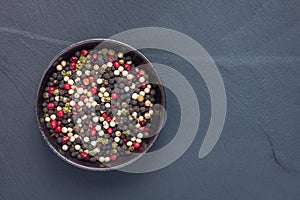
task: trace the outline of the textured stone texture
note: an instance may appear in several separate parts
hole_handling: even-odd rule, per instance
[[[6,1],[0,0],[0,82],[1,86],[0,115],[1,128],[0,141],[0,200],[29,199],[131,199],[135,197],[143,199],[164,199],[243,200],[297,200],[300,195],[300,122],[300,85],[299,81],[300,73],[300,5],[299,1],[246,1],[240,0],[233,3],[223,3],[219,1],[142,1],[36,1]],[[201,77],[183,60],[170,53],[153,50],[142,50],[151,61],[166,64],[173,67],[184,75],[191,83],[197,93],[201,110],[201,119],[199,132],[193,144],[181,158],[167,168],[147,174],[129,174],[116,171],[107,173],[97,173],[79,170],[65,163],[54,155],[42,140],[35,122],[34,109],[34,99],[37,86],[43,71],[52,57],[72,42],[95,37],[109,37],[124,30],[146,26],[156,26],[169,28],[185,33],[202,44],[214,59],[223,77],[228,97],[228,110],[226,122],[221,138],[209,156],[202,160],[197,159],[197,155],[208,125],[210,115],[208,91]],[[171,140],[176,131],[180,116],[177,101],[173,93],[167,91],[168,111],[169,119],[154,149],[161,147]]]

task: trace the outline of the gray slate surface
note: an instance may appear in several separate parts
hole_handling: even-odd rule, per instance
[[[0,139],[0,200],[31,199],[162,199],[249,200],[297,200],[300,195],[300,122],[300,85],[299,81],[300,73],[300,1],[231,1],[232,3],[217,1],[127,1],[30,1],[0,0],[0,82],[1,86],[0,115],[1,130]],[[155,26],[173,29],[189,35],[203,45],[214,59],[223,77],[228,97],[228,110],[226,122],[221,138],[209,156],[202,160],[197,159],[199,148],[207,129],[210,116],[210,103],[207,89],[201,77],[183,60],[170,53],[153,50],[144,50],[145,55],[152,61],[169,65],[182,73],[189,80],[196,91],[199,98],[202,118],[198,134],[193,144],[181,158],[171,165],[159,171],[145,174],[129,174],[116,171],[107,173],[97,173],[80,170],[65,163],[54,155],[42,140],[35,122],[34,107],[35,92],[43,71],[52,57],[71,42],[98,37],[109,37],[124,30],[146,26]],[[171,116],[154,149],[160,148],[171,140],[178,127],[180,115],[177,101],[173,93],[167,91],[168,111]]]

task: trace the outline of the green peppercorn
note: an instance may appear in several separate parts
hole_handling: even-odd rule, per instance
[[[101,51],[102,54],[105,55],[108,53],[108,49],[107,48],[103,48]]]
[[[82,68],[82,64],[80,63],[78,64],[76,64],[76,69],[81,69]]]
[[[90,150],[92,151],[89,151],[89,155],[94,156],[95,156],[96,152],[94,150]]]
[[[86,61],[86,57],[85,56],[81,56],[79,59],[80,62],[83,63]]]
[[[69,112],[69,108],[67,107],[63,107],[63,109],[62,109],[64,113],[68,113]]]
[[[117,152],[117,148],[116,150],[115,148],[111,150],[112,154],[117,154],[118,150]]]
[[[91,69],[92,65],[89,63],[88,64],[87,63],[85,67],[87,68],[85,69]]]
[[[112,56],[113,55],[115,54],[115,51],[111,49],[108,50],[108,55]]]
[[[67,103],[68,102],[68,98],[67,97],[63,97],[62,101],[64,102],[62,103]]]
[[[127,131],[123,131],[122,134],[126,135],[124,136],[129,136],[130,134],[130,130],[125,130]]]
[[[127,114],[127,110],[123,108],[121,111],[122,114],[125,115]]]
[[[110,102],[111,101],[111,97],[105,97],[105,102]]]
[[[69,76],[73,73],[71,71],[67,71],[66,74],[68,76]]]
[[[112,143],[112,148],[117,148],[118,144],[115,142]]]

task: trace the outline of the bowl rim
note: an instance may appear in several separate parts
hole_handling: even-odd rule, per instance
[[[42,123],[40,121],[38,103],[39,105],[39,98],[40,92],[44,78],[47,73],[51,68],[55,62],[59,59],[61,55],[69,51],[78,46],[93,42],[99,42],[99,43],[103,42],[114,43],[119,45],[124,46],[133,51],[143,58],[143,60],[147,62],[148,65],[150,65],[153,71],[157,76],[158,80],[157,80],[160,85],[161,95],[161,102],[162,106],[166,109],[166,100],[164,87],[160,78],[156,70],[146,56],[144,56],[141,52],[129,45],[123,42],[111,39],[103,38],[90,38],[92,39],[87,39],[73,43],[67,47],[62,50],[53,57],[48,64],[48,65],[42,73],[42,76],[38,84],[38,87],[35,98],[35,112],[37,124],[39,129],[42,134],[43,139],[53,152],[60,158],[67,163],[78,168],[90,171],[107,171],[116,170],[127,166],[133,163],[139,159],[145,154],[147,153],[152,146],[156,141],[158,137],[165,122],[165,116],[166,118],[165,112],[162,112],[160,127],[159,126],[158,131],[155,136],[145,149],[137,156],[121,164],[111,167],[104,168],[96,167],[91,167],[79,164],[69,159],[61,154],[51,143],[47,137],[45,132],[42,127]]]

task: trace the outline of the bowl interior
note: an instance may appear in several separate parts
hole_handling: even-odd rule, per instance
[[[65,49],[52,59],[43,75],[42,79],[39,85],[36,101],[36,114],[39,127],[45,140],[52,150],[62,159],[71,164],[84,169],[102,171],[119,168],[123,167],[133,162],[145,153],[152,145],[155,141],[162,126],[164,121],[165,95],[164,89],[161,81],[156,71],[146,57],[133,48],[123,43],[114,40],[102,39],[92,39],[76,43]],[[140,151],[128,156],[121,156],[119,160],[114,161],[109,165],[104,165],[98,162],[93,163],[80,160],[74,158],[62,151],[60,145],[56,143],[55,139],[51,138],[50,134],[45,123],[40,121],[43,117],[42,105],[43,101],[43,93],[49,79],[55,70],[55,66],[62,60],[68,60],[76,51],[80,51],[82,49],[100,49],[104,48],[109,48],[119,52],[124,52],[124,56],[131,55],[134,65],[144,69],[149,74],[149,80],[155,88],[157,93],[156,96],[156,103],[153,107],[154,114],[153,115],[149,132],[151,136],[145,140],[146,144]]]

